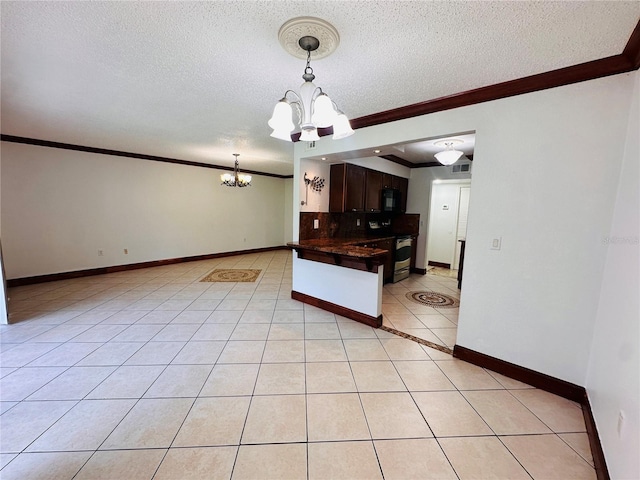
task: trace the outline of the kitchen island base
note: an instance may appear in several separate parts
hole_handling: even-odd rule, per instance
[[[292,299],[311,305],[376,328],[382,325],[382,292],[384,273],[384,265],[377,265],[370,271],[351,268],[300,258],[296,255],[293,262],[293,272]]]
[[[348,318],[375,328],[382,326],[382,314],[376,317],[364,314],[324,300],[301,293],[296,291],[292,291],[291,298],[322,309],[346,318]]]

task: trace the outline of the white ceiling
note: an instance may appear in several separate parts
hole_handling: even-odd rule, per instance
[[[493,1],[352,1],[85,2],[54,2],[0,1],[1,29],[1,130],[3,134],[223,165],[233,166],[232,153],[240,153],[240,168],[284,175],[292,174],[293,145],[271,138],[267,123],[273,107],[286,90],[299,88],[305,62],[286,53],[278,42],[278,30],[285,21],[298,16],[317,16],[332,23],[340,33],[340,44],[333,55],[311,63],[318,86],[322,87],[351,119],[472,89],[621,53],[640,17],[640,1]]]

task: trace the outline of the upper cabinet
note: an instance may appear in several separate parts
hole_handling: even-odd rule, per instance
[[[349,164],[337,164],[331,166],[330,175],[330,195],[329,208],[330,212],[363,212],[365,207],[365,193],[366,169],[357,165]]]
[[[396,189],[400,191],[400,212],[405,213],[407,209],[408,182],[408,178],[393,176],[392,181],[392,188]]]
[[[408,185],[408,179],[347,163],[331,165],[330,176],[330,189],[329,212],[381,212],[382,190],[386,188],[393,188],[400,191],[400,209],[402,213],[406,212]]]
[[[365,196],[365,212],[381,212],[381,192],[383,180],[383,176],[382,172],[366,169]]]

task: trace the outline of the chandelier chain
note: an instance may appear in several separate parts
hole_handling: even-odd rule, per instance
[[[313,74],[313,69],[310,65],[310,60],[311,50],[307,50],[307,57],[306,66],[304,72],[306,74]]]

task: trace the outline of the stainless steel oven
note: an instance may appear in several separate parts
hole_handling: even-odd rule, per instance
[[[401,236],[396,237],[394,261],[394,270],[393,283],[397,282],[409,277],[412,247],[412,236]]]

